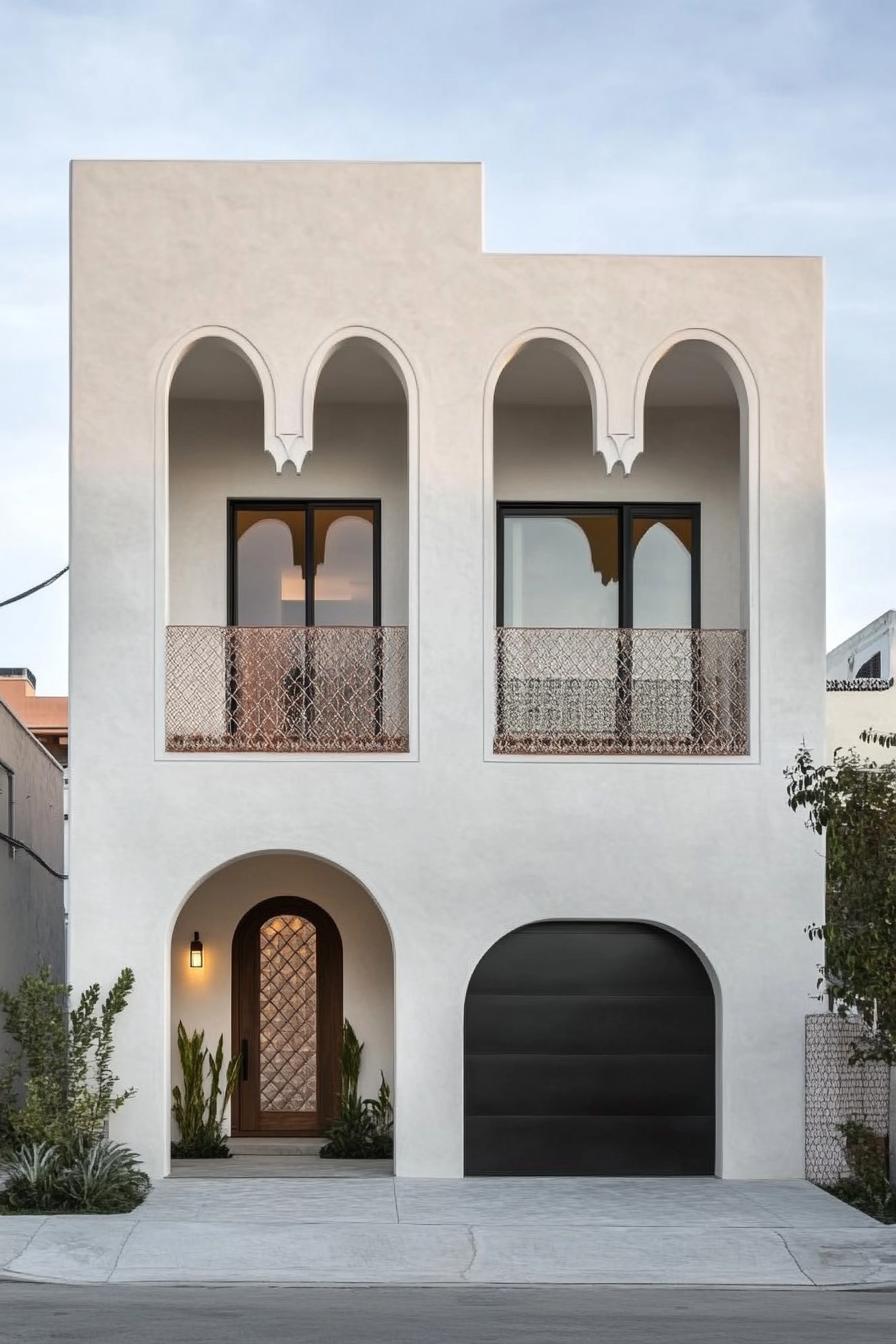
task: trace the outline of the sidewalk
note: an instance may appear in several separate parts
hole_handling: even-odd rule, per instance
[[[614,1180],[398,1180],[383,1176],[292,1181],[269,1179],[203,1180],[184,1178],[159,1182],[143,1206],[127,1216],[0,1217],[0,1268],[3,1277],[72,1283],[249,1282],[284,1284],[632,1284],[760,1286],[896,1285],[896,1228],[883,1227],[804,1182],[723,1182],[711,1178]]]

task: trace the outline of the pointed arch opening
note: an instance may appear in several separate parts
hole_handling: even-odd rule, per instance
[[[416,439],[411,453],[412,376],[401,353],[365,332],[343,332],[316,352],[308,369],[303,434],[273,434],[273,390],[265,367],[247,343],[212,329],[189,341],[172,358],[166,394],[166,507],[165,749],[170,752],[392,755],[409,753],[412,694],[409,651],[412,569],[411,473],[416,471]]]
[[[683,333],[660,348],[643,369],[636,388],[636,433],[616,457],[616,470],[596,473],[587,447],[595,432],[594,403],[587,380],[563,358],[557,342],[536,341],[522,347],[497,378],[494,394],[495,621],[493,750],[497,755],[692,757],[744,756],[749,749],[748,633],[751,595],[748,501],[755,477],[748,388],[731,353],[694,333]]]

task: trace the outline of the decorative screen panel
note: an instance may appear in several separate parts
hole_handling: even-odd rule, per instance
[[[278,915],[267,920],[260,929],[260,1109],[264,1112],[314,1112],[317,1108],[317,1030],[316,931],[314,925],[296,915]]]

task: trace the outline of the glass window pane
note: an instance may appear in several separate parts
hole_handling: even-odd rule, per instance
[[[320,626],[371,626],[374,622],[374,530],[372,509],[346,506],[331,508],[315,508],[314,513],[314,624]]]
[[[243,626],[305,626],[305,512],[301,508],[278,511],[238,509],[235,517],[236,557],[235,568],[236,624]]]
[[[643,628],[690,628],[692,624],[692,581],[693,521],[690,517],[674,518],[657,518],[635,517],[632,522],[633,572],[633,626]]]
[[[503,607],[505,626],[600,628],[615,628],[619,622],[619,526],[617,514],[574,514],[534,516],[504,516],[504,582]]]
[[[316,933],[314,925],[296,915],[275,915],[262,925],[259,938],[260,1107],[263,1112],[314,1112],[317,1108],[317,1026]]]

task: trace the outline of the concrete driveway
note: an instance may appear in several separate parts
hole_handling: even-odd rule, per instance
[[[287,1284],[618,1284],[778,1286],[896,1284],[896,1228],[885,1228],[805,1182],[727,1182],[711,1178],[641,1179],[412,1180],[380,1177],[306,1181],[169,1179],[158,1184],[140,1209],[123,1216],[7,1217],[0,1219],[0,1266],[5,1277],[68,1283],[247,1282]]]

